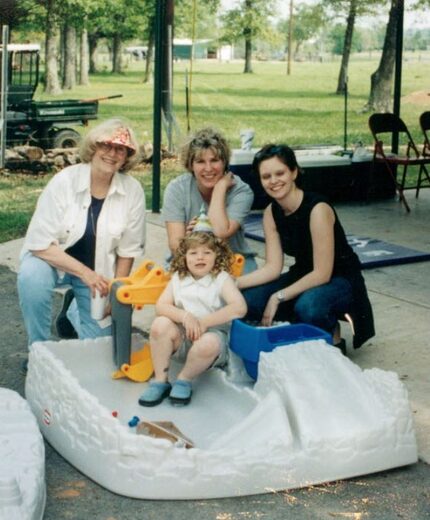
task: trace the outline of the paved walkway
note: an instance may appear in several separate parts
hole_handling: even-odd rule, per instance
[[[397,372],[407,387],[414,416],[420,457],[424,461],[430,464],[430,313],[430,262],[421,262],[412,264],[372,269],[364,272],[375,315],[377,335],[359,350],[349,352],[350,358],[363,368],[376,367]],[[375,238],[424,251],[430,252],[430,190],[422,190],[418,201],[411,192],[406,193],[412,210],[409,215],[396,200],[376,202],[367,205],[358,203],[337,205],[337,210],[347,233]],[[166,236],[160,215],[148,213],[146,257],[162,264],[166,247]],[[16,271],[22,239],[0,244],[0,264]],[[135,323],[146,328],[151,322],[154,313],[151,308],[146,308],[134,315]],[[264,257],[264,245],[258,242],[251,241],[260,258]],[[344,335],[348,338],[349,330],[343,330]]]
[[[420,459],[426,463],[332,484],[325,486],[259,496],[207,501],[137,501],[114,495],[93,483],[75,470],[47,444],[46,464],[48,500],[45,520],[92,518],[96,520],[110,518],[161,518],[193,518],[217,520],[225,519],[258,518],[327,519],[335,516],[389,520],[395,517],[411,520],[429,518],[430,446],[430,318],[430,261],[413,264],[373,269],[364,272],[375,314],[377,335],[358,351],[349,351],[350,358],[362,368],[376,367],[397,372],[407,387],[414,416]],[[407,196],[413,211],[409,214],[394,200],[366,205],[358,204],[337,205],[337,210],[348,233],[375,238],[425,251],[430,253],[430,190],[424,190],[417,202],[411,192]],[[25,351],[25,338],[17,304],[12,271],[16,270],[22,239],[0,244],[0,264],[8,268],[0,268],[1,279],[0,296],[3,312],[0,384],[23,393],[23,379],[17,370]],[[147,258],[161,263],[166,249],[166,236],[159,215],[148,214]],[[135,314],[134,320],[141,326],[148,326],[153,316],[151,307]],[[262,259],[264,245],[253,241],[254,246]],[[345,328],[343,332],[347,339],[349,332]]]

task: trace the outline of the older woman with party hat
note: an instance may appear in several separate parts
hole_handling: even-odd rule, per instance
[[[139,182],[126,173],[137,163],[139,146],[133,131],[126,122],[120,119],[110,119],[92,129],[82,141],[80,152],[81,163],[66,168],[54,176],[46,186],[39,199],[25,238],[18,277],[19,299],[29,343],[46,340],[50,337],[53,292],[56,287],[67,286],[72,287],[78,310],[78,323],[73,323],[80,338],[92,338],[110,334],[109,322],[94,320],[91,315],[91,298],[108,295],[110,279],[127,276],[130,272],[134,259],[143,253],[145,238],[145,200],[143,190]]]

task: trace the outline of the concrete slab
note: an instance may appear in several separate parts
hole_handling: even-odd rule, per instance
[[[430,380],[428,376],[430,369],[430,322],[429,318],[430,302],[430,262],[416,263],[368,270],[364,272],[375,315],[377,335],[358,351],[349,351],[350,358],[362,368],[376,367],[397,372],[404,382],[408,390],[415,421],[420,459],[430,464]],[[430,252],[430,190],[422,190],[419,199],[415,199],[413,192],[408,192],[407,197],[411,207],[411,213],[407,214],[402,205],[396,200],[385,201],[368,204],[359,203],[337,204],[336,208],[346,231],[358,235],[364,235],[425,251]],[[148,213],[146,258],[162,264],[167,246],[166,234],[160,215]],[[0,264],[16,271],[22,239],[0,244]],[[145,308],[134,316],[133,323],[147,329],[153,318],[153,309]],[[250,241],[262,260],[264,253],[264,244]],[[348,330],[344,333],[348,340]]]

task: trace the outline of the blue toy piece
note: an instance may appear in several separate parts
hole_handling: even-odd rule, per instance
[[[133,427],[137,426],[140,421],[140,418],[137,416],[133,416],[133,417],[128,423],[129,427]]]
[[[280,346],[288,346],[303,341],[316,340],[320,339],[325,340],[328,344],[332,344],[332,336],[320,328],[311,325],[303,324],[288,324],[270,327],[257,327],[249,325],[240,320],[233,320],[231,329],[230,340],[230,348],[242,358],[247,372],[250,377],[256,380],[258,376],[258,363],[261,352],[269,352]]]

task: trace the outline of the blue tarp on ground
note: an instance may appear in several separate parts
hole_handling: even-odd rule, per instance
[[[347,235],[348,241],[360,259],[363,269],[410,263],[414,262],[430,260],[430,253],[428,253],[389,243],[377,239],[352,235]],[[244,226],[245,236],[260,241],[264,242],[264,234],[262,224],[262,214],[251,214],[246,219]]]

